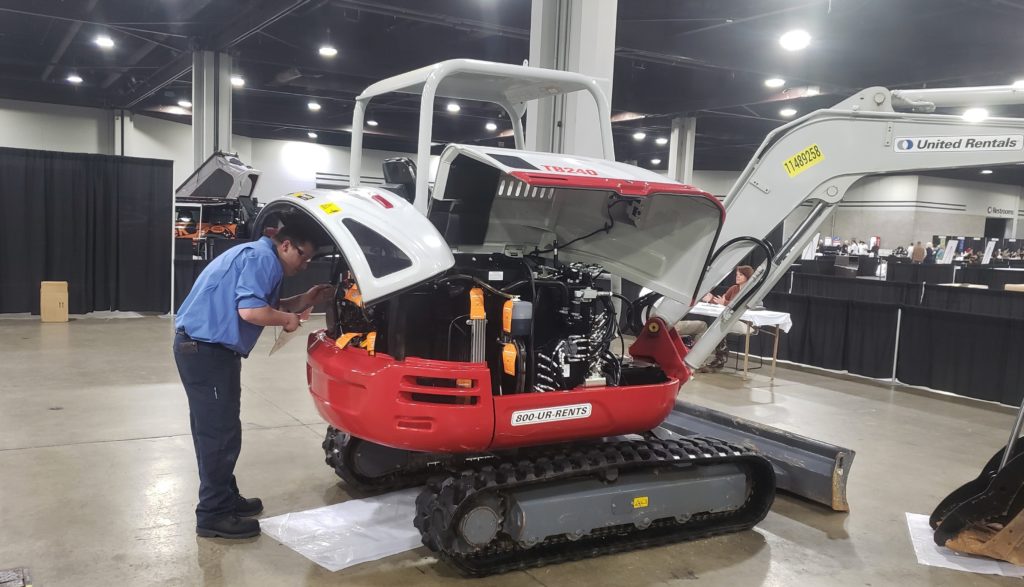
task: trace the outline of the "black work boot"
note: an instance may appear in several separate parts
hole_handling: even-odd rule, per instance
[[[235,508],[235,514],[239,517],[249,517],[259,515],[263,510],[263,504],[260,498],[245,498],[239,495],[237,498],[237,502]]]
[[[236,515],[229,515],[207,524],[206,526],[197,526],[196,531],[197,535],[201,537],[218,537],[232,539],[238,539],[254,537],[260,535],[260,526],[258,520],[240,518]]]

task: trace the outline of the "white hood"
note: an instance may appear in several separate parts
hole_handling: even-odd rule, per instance
[[[452,144],[442,154],[428,219],[402,198],[380,187],[363,187],[344,190],[315,190],[287,195],[269,203],[257,223],[257,230],[273,212],[300,208],[319,222],[344,256],[359,285],[366,304],[421,284],[455,265],[451,249],[466,251],[506,251],[511,246],[527,254],[535,252],[552,257],[556,240],[560,260],[601,264],[607,271],[682,302],[691,302],[725,216],[722,206],[712,195],[640,168],[601,159]]]
[[[560,260],[598,263],[612,273],[685,303],[691,301],[713,248],[724,217],[724,208],[713,195],[639,167],[597,158],[463,145],[449,145],[441,155],[430,216],[452,247],[499,250],[506,245],[519,245],[527,252],[550,249],[557,239]],[[459,230],[445,230],[444,211],[459,218]]]
[[[305,212],[323,226],[343,255],[359,286],[364,303],[371,303],[392,294],[415,286],[451,268],[455,264],[450,248],[430,222],[404,199],[382,188],[361,187],[344,190],[315,190],[293,193],[272,201],[262,210],[256,226],[261,227],[273,213],[299,209]]]

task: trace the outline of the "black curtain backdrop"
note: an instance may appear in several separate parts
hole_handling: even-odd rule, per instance
[[[920,295],[921,286],[917,284],[900,283],[869,279],[848,278],[798,273],[793,276],[793,287],[790,293],[839,299],[879,303],[898,304],[908,303],[916,304]]]
[[[959,268],[956,277],[958,283],[965,283],[985,285],[994,290],[1002,290],[1009,283],[1013,284],[1024,283],[1024,271],[1006,270],[1002,270],[991,268],[987,266],[965,265]]]
[[[852,373],[878,378],[891,378],[898,309],[897,305],[822,298],[813,296],[771,293],[765,300],[766,309],[790,313],[793,325],[789,333],[782,334],[779,343],[778,359],[835,370],[844,370]],[[771,356],[771,336],[759,336],[757,341],[752,340],[752,350],[761,356]],[[731,349],[741,352],[743,347],[743,336],[731,336],[729,343]]]
[[[835,256],[823,256],[810,260],[802,260],[798,261],[798,273],[803,273],[821,275],[834,275]]]
[[[4,228],[0,233],[0,313],[39,312],[40,281],[67,281],[69,285],[69,312],[75,314],[99,310],[166,312],[169,306],[171,245],[170,224],[173,189],[171,161],[5,148],[0,148],[0,208],[4,215]]]
[[[926,285],[923,303],[921,305],[928,308],[958,312],[974,315],[982,315],[1020,319],[1024,319],[1024,292],[983,290],[979,289]]]
[[[887,281],[920,283],[924,282],[931,283],[952,283],[954,278],[954,266],[950,264],[922,264],[888,263],[886,277]]]
[[[966,396],[1019,406],[1024,388],[1024,320],[982,316],[923,308],[903,308],[897,378],[903,383],[925,386]]]

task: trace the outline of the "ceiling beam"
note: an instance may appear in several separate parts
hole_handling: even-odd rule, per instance
[[[68,47],[77,35],[83,24],[82,22],[72,22],[65,35],[58,45],[50,59],[50,63],[45,67],[41,77],[42,81],[47,81],[54,68],[54,64],[58,64],[66,51]],[[91,12],[99,0],[89,0],[85,10],[87,14]]]
[[[208,38],[199,40],[199,48],[217,51],[222,51],[232,47],[312,1],[313,0],[288,0],[284,2],[277,0],[265,0],[240,15],[232,22]],[[154,94],[173,81],[190,72],[192,68],[192,54],[187,52],[179,55],[136,88],[120,99],[124,108],[133,108],[141,102]]]
[[[192,18],[208,5],[211,0],[192,0],[190,3],[182,7],[180,13],[182,20],[188,20]],[[129,57],[128,62],[131,66],[139,63],[155,49],[159,46],[156,42],[148,42]],[[123,76],[123,72],[109,74],[99,86],[105,89],[113,85]],[[161,36],[155,41],[163,41],[167,36]],[[95,4],[96,0],[91,0],[92,4]]]
[[[519,39],[528,40],[530,35],[530,30],[516,27],[505,26],[477,20],[459,17],[449,14],[443,14],[394,6],[375,1],[365,0],[332,0],[330,5],[342,8],[353,9],[373,14],[398,17],[406,20],[460,29],[487,33],[498,36],[505,36]]]

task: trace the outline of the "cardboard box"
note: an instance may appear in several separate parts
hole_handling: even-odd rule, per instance
[[[64,281],[43,281],[40,287],[40,313],[42,322],[68,322],[68,283]]]

